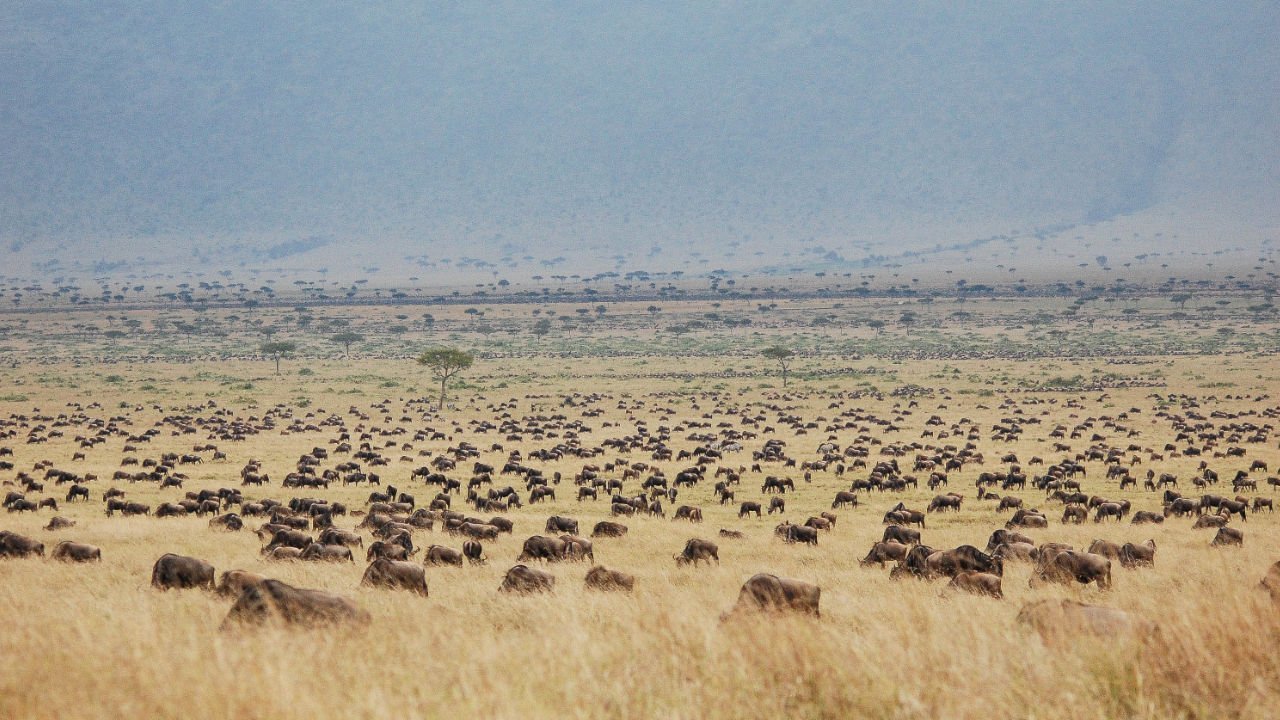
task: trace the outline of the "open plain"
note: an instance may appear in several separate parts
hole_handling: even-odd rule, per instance
[[[1171,301],[1165,293],[956,295],[725,302],[702,300],[559,306],[545,301],[496,305],[421,307],[170,309],[44,311],[8,317],[1,377],[5,491],[58,506],[0,513],[0,529],[42,542],[44,555],[1,559],[0,717],[798,717],[1062,717],[1273,717],[1280,698],[1280,616],[1260,582],[1280,556],[1280,519],[1253,500],[1274,498],[1280,469],[1275,323],[1268,299],[1224,288]],[[1109,584],[1040,581],[1042,561],[1006,557],[997,572],[1001,598],[950,588],[951,570],[860,563],[883,534],[894,506],[921,512],[920,542],[938,551],[969,545],[988,558],[990,536],[1014,518],[1003,497],[1046,518],[1011,528],[1036,544],[1155,543],[1153,565],[1110,559]],[[153,589],[152,566],[165,552],[202,559],[221,573],[238,569],[350,598],[368,620],[312,626],[225,623],[236,597],[202,589]],[[361,585],[381,512],[411,524],[412,563],[421,568],[432,544],[460,550],[468,537],[446,528],[451,516],[510,519],[513,529],[481,540],[485,562],[425,567],[428,595]],[[272,560],[270,513],[250,515],[250,505],[298,498],[346,506],[327,519],[359,536],[351,561]],[[499,593],[527,538],[546,534],[550,515],[576,520],[595,557],[521,561],[555,575],[551,593]],[[819,586],[821,613],[732,612],[744,582],[762,572]],[[450,385],[447,404],[413,354],[441,344],[474,350],[476,362]],[[1029,623],[1025,607],[1062,599],[1126,611],[1125,622],[1098,627],[1067,616]],[[1218,528],[1192,529],[1199,517],[1219,517],[1204,496],[1243,497],[1248,509],[1218,523],[1243,532],[1243,545],[1214,546]],[[583,580],[593,563],[634,575],[633,591],[589,591]],[[264,326],[298,344],[279,364],[255,352]],[[58,562],[52,551],[64,539],[101,548],[100,562]],[[157,518],[162,505],[199,500],[213,490],[216,512]],[[694,537],[718,545],[718,562],[679,563],[675,558]],[[150,510],[136,517],[104,512],[109,488]],[[1085,522],[1063,522],[1072,480],[1084,495]],[[763,347],[793,348],[786,387]],[[412,508],[370,505],[389,485],[411,497]],[[1183,517],[1166,510],[1168,489],[1202,506]],[[814,545],[782,532],[822,515]],[[317,513],[276,511],[318,538]],[[589,537],[601,520],[626,525],[624,537]],[[284,487],[285,477],[330,478],[326,487]],[[214,529],[210,518],[236,512],[243,530]],[[958,511],[929,507],[948,492],[961,496]],[[1123,506],[1122,518],[1097,520],[1099,503]],[[330,338],[338,331],[359,332],[346,349]],[[701,510],[700,523],[676,517],[680,506]],[[743,502],[761,502],[763,513],[739,516]],[[88,488],[89,500],[67,499],[72,485]],[[306,472],[298,467],[304,455],[323,456]],[[767,477],[782,481],[784,492],[765,492]],[[441,492],[449,506],[422,513]],[[45,530],[56,515],[75,525]],[[1162,522],[1134,523],[1141,510]]]

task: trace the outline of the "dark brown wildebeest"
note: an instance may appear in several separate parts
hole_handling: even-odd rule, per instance
[[[882,541],[894,541],[909,545],[916,545],[920,544],[921,538],[921,533],[917,530],[897,525],[891,525],[886,527],[882,536]]]
[[[566,547],[566,542],[556,537],[538,536],[531,536],[523,544],[522,551],[517,559],[518,563],[533,560],[542,560],[548,562],[558,562],[564,559]]]
[[[1219,511],[1229,517],[1233,514],[1238,514],[1242,521],[1247,521],[1247,509],[1248,505],[1247,500],[1242,498],[1238,500],[1223,499],[1219,504]]]
[[[465,558],[473,565],[480,565],[487,563],[487,557],[484,553],[483,546],[480,542],[472,540],[464,541],[462,550]]]
[[[1027,604],[1018,612],[1017,621],[1036,630],[1046,642],[1064,641],[1071,642],[1083,634],[1103,638],[1112,639],[1127,635],[1145,637],[1155,630],[1155,624],[1129,612],[1101,606],[1091,605],[1063,599],[1046,599]]]
[[[696,566],[701,560],[709,563],[712,559],[719,565],[718,546],[714,543],[703,539],[693,538],[687,541],[682,552],[674,556],[677,566],[683,566],[689,564]]]
[[[354,563],[354,558],[351,549],[343,545],[330,545],[316,542],[303,549],[299,556],[299,560],[310,561],[339,562],[345,561]]]
[[[1130,568],[1141,566],[1153,566],[1156,547],[1155,539],[1150,539],[1143,544],[1125,543],[1120,549],[1119,561],[1123,567]]]
[[[739,519],[752,513],[759,517],[762,515],[762,508],[759,502],[746,501],[741,503],[738,515]]]
[[[1017,542],[1012,543],[1005,543],[998,545],[992,553],[992,556],[1002,560],[1021,561],[1030,562],[1035,560],[1038,554],[1035,546],[1027,543]]]
[[[209,520],[209,527],[213,529],[220,529],[228,531],[238,531],[244,528],[243,519],[237,514],[233,512],[215,516]]]
[[[464,556],[458,551],[448,547],[440,545],[432,545],[426,548],[423,562],[426,565],[449,565],[458,567],[462,567],[464,563]]]
[[[309,627],[342,623],[368,624],[370,615],[348,599],[331,593],[317,590],[296,588],[274,579],[267,579],[260,583],[246,587],[228,613],[222,627],[225,631],[241,624],[261,624],[272,622]]]
[[[816,530],[824,530],[829,532],[833,529],[833,525],[830,520],[824,517],[809,517],[804,524],[806,527],[810,527]]]
[[[772,497],[769,506],[767,513],[772,515],[774,512],[785,513],[786,507],[785,499],[781,497]]]
[[[1113,517],[1118,521],[1122,520],[1124,513],[1124,508],[1120,503],[1110,502],[1096,504],[1094,522],[1099,524],[1104,518]]]
[[[796,525],[788,522],[778,525],[775,529],[775,534],[779,535],[787,543],[800,543],[818,545],[818,532],[816,528],[803,525]]]
[[[859,561],[860,565],[864,566],[876,563],[882,567],[889,561],[901,562],[904,558],[909,549],[909,545],[893,541],[874,543],[865,558]]]
[[[1047,527],[1047,517],[1033,509],[1019,509],[1006,524],[1006,529],[1012,529],[1016,527],[1033,528],[1043,528]]]
[[[230,570],[222,573],[216,591],[220,596],[237,598],[248,586],[258,584],[266,580],[265,576],[242,570]]]
[[[750,578],[742,586],[736,605],[721,618],[726,619],[740,613],[789,611],[820,617],[820,589],[817,585],[796,579],[782,578],[775,575],[761,573]]]
[[[363,537],[357,533],[337,528],[328,528],[321,532],[317,540],[319,542],[332,545],[341,545],[349,547],[364,547]]]
[[[1221,527],[1218,531],[1211,543],[1212,546],[1235,546],[1242,547],[1243,543],[1243,531],[1235,528],[1227,527]]]
[[[673,517],[673,520],[685,519],[691,522],[701,523],[703,519],[701,508],[685,505],[678,507]]]
[[[1160,524],[1164,522],[1164,516],[1160,514],[1148,511],[1136,511],[1131,521],[1132,524],[1150,524],[1148,523]]]
[[[847,491],[839,491],[836,495],[832,503],[831,508],[836,509],[847,506],[854,507],[859,505],[858,497],[855,493]],[[781,500],[780,497],[775,499]]]
[[[409,549],[398,543],[383,541],[379,540],[371,543],[366,554],[366,561],[370,562],[377,558],[385,558],[391,560],[407,560],[411,554]]]
[[[1001,576],[989,573],[966,571],[955,574],[947,588],[961,590],[969,593],[988,596],[998,599],[1003,597],[1001,584],[1002,580]]]
[[[287,529],[275,530],[270,543],[264,549],[264,555],[279,547],[292,547],[300,550],[304,549],[313,543],[314,539],[309,535],[299,530]]]
[[[1002,544],[1020,543],[1035,544],[1031,538],[1016,532],[1005,529],[997,529],[990,535],[986,548],[987,553],[993,552],[995,548]]]
[[[151,580],[152,587],[160,590],[198,588],[202,587],[211,590],[215,589],[215,578],[214,567],[205,561],[190,557],[167,553],[159,558],[154,565]]]
[[[1067,550],[1049,556],[1042,552],[1041,557],[1030,579],[1030,586],[1034,588],[1046,582],[1056,582],[1066,584],[1077,582],[1083,584],[1096,583],[1099,589],[1106,590],[1111,587],[1111,562],[1108,558],[1094,554]]]
[[[600,521],[594,527],[591,534],[592,538],[601,537],[621,537],[627,534],[628,529],[626,526],[619,523],[608,521]]]
[[[926,566],[930,577],[943,576],[953,577],[960,572],[981,572],[1003,575],[1003,561],[985,553],[972,545],[963,545],[953,549],[934,552],[926,558]]]
[[[579,525],[577,520],[571,518],[560,516],[550,516],[547,521],[544,530],[546,533],[564,533],[577,535]]]
[[[0,531],[0,557],[13,557],[44,556],[44,544],[31,538],[7,531]]]
[[[1199,516],[1191,529],[1220,528],[1224,528],[1228,521],[1228,517],[1224,515],[1213,514]]]
[[[57,543],[51,554],[52,558],[69,562],[80,562],[101,561],[101,548],[86,544],[67,541]]]
[[[963,496],[953,493],[949,493],[944,495],[936,495],[930,502],[927,509],[928,512],[953,510],[959,512],[963,498]]]
[[[633,591],[635,580],[633,575],[614,570],[607,569],[603,566],[595,566],[586,574],[584,583],[586,589],[609,591]]]
[[[424,597],[429,595],[424,568],[412,562],[392,560],[385,558],[377,558],[366,568],[361,581],[361,586],[406,590],[416,593]]]
[[[1120,544],[1100,539],[1095,539],[1088,548],[1087,552],[1105,557],[1112,560],[1118,561],[1120,557],[1121,548]]]
[[[566,534],[559,537],[566,543],[565,548],[565,559],[571,561],[575,561],[590,560],[594,565],[594,556],[592,543],[588,540],[583,538]]]
[[[76,525],[76,521],[60,516],[54,516],[43,528],[45,531],[53,531],[73,527]]]
[[[615,516],[631,516],[635,514],[636,510],[635,506],[628,503],[614,502],[611,506],[611,514]]]
[[[72,502],[77,498],[81,498],[86,502],[90,499],[89,488],[83,485],[77,484],[73,484],[69,489],[65,499],[68,502]]]
[[[1082,505],[1076,504],[1068,504],[1064,509],[1061,521],[1065,524],[1069,522],[1080,524],[1084,522],[1087,517],[1087,508]]]
[[[1265,509],[1269,512],[1274,512],[1273,500],[1269,498],[1254,497],[1253,501],[1252,510],[1256,513],[1262,509]]]
[[[499,533],[499,528],[486,523],[465,522],[457,528],[459,533],[468,537],[480,540],[497,540]]]
[[[555,577],[547,572],[521,564],[518,564],[509,569],[504,576],[503,581],[499,588],[500,592],[528,594],[540,592],[549,592],[554,590]]]

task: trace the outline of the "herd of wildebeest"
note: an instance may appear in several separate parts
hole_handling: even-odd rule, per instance
[[[235,411],[212,402],[180,408],[134,406],[110,413],[101,404],[71,404],[58,413],[14,412],[0,424],[0,461],[8,513],[53,513],[45,528],[52,539],[74,534],[78,523],[114,522],[116,517],[208,517],[208,532],[257,532],[267,561],[368,562],[361,584],[428,596],[426,567],[488,563],[487,545],[531,522],[542,530],[526,539],[498,589],[512,594],[555,591],[554,564],[586,561],[585,587],[602,591],[633,591],[635,575],[596,564],[595,545],[626,542],[629,521],[671,517],[670,528],[699,528],[707,504],[736,507],[739,520],[779,514],[774,532],[780,542],[816,545],[838,525],[838,512],[883,514],[883,534],[871,538],[861,566],[887,568],[894,579],[947,580],[953,589],[1001,599],[1005,563],[1028,563],[1032,588],[1048,583],[1113,585],[1113,565],[1135,569],[1155,565],[1156,542],[1116,543],[1100,539],[1083,548],[1048,540],[1054,524],[1184,522],[1188,530],[1213,529],[1212,546],[1242,546],[1250,515],[1270,511],[1280,479],[1267,475],[1274,422],[1280,411],[1266,396],[1227,397],[1237,410],[1203,410],[1219,398],[1152,394],[1148,407],[1091,415],[1082,396],[1006,395],[990,408],[1000,419],[984,427],[948,409],[954,399],[940,394],[888,396],[827,392],[825,410],[807,413],[796,403],[815,396],[774,394],[752,402],[730,393],[702,393],[680,409],[662,392],[638,398],[597,393],[529,397],[490,404],[479,419],[451,420],[417,399],[337,412],[278,405],[262,411]],[[321,590],[303,589],[242,569],[221,572],[201,559],[168,553],[155,560],[149,581],[156,590],[202,588],[231,600],[224,627],[268,621],[302,625],[369,621],[369,615],[349,598]],[[1101,635],[1150,626],[1143,617],[1107,606],[1044,598],[1025,605],[1018,618],[1039,629],[1063,627]],[[729,616],[746,611],[790,611],[819,616],[820,587],[807,581],[761,573],[747,579]],[[101,562],[101,549],[71,540],[49,541],[0,530],[0,558],[50,557],[67,562]],[[984,546],[931,547],[928,526],[975,504],[997,524]],[[236,444],[267,433],[304,438],[311,447],[286,469],[236,455]],[[714,537],[673,538],[674,563],[683,567],[720,562],[720,543],[734,544],[758,525],[722,527]],[[787,500],[810,493],[815,473],[848,485],[833,495],[829,508],[798,523],[787,520]],[[53,439],[65,446],[74,437],[71,457],[17,464],[14,445],[33,457]],[[364,504],[351,508],[333,498],[330,487],[367,486]],[[1053,450],[1050,459],[1000,450],[1026,438]],[[75,469],[105,453],[119,453],[110,476]],[[893,496],[925,486],[935,494],[926,506],[913,509]],[[130,498],[141,482],[172,498],[153,506]],[[541,517],[534,506],[569,501],[583,511]],[[103,513],[81,513],[75,521],[58,514],[65,506],[98,503]],[[1260,582],[1280,602],[1279,562]],[[218,467],[199,489],[188,473]],[[1197,471],[1180,477],[1163,469],[1175,461]],[[1137,502],[1107,495],[1128,488],[1142,492]],[[889,409],[875,412],[861,406],[870,397]],[[599,519],[584,533],[576,514]]]

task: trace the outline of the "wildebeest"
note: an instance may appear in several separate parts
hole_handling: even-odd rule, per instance
[[[231,570],[222,572],[216,591],[220,596],[238,598],[245,588],[251,585],[258,584],[268,579],[264,576],[242,570]]]
[[[366,554],[366,561],[371,561],[377,558],[384,558],[392,560],[406,560],[411,556],[410,549],[399,543],[378,540],[371,543]]]
[[[43,557],[45,549],[43,543],[22,535],[6,531],[0,531],[0,557],[18,557],[39,556]]]
[[[542,560],[548,562],[558,562],[564,559],[566,546],[566,542],[556,537],[538,536],[531,536],[523,544],[522,551],[518,557],[516,562],[524,562],[532,560]]]
[[[999,599],[1003,597],[1001,584],[1002,580],[1001,576],[989,573],[966,571],[955,574],[948,588],[957,589],[974,594],[990,596]]]
[[[702,522],[703,518],[701,509],[696,507],[684,505],[677,508],[672,520],[684,519],[693,522]]]
[[[859,561],[860,565],[879,564],[882,568],[888,561],[902,561],[909,549],[909,545],[893,541],[874,543],[865,558]]]
[[[937,551],[928,556],[926,560],[926,567],[930,576],[945,576],[952,577],[961,572],[981,572],[1003,575],[1003,564],[1001,560],[985,553],[972,545],[962,545],[954,549]]]
[[[803,525],[797,525],[789,523],[784,523],[777,528],[786,543],[801,543],[814,545],[818,545],[818,529]]]
[[[62,541],[57,544],[51,554],[52,558],[69,562],[80,562],[101,561],[101,548],[86,544],[68,541]]]
[[[719,565],[718,547],[715,543],[697,538],[693,538],[687,541],[682,552],[674,556],[677,566],[683,566],[689,564],[696,566],[701,560],[709,563],[712,559]]]
[[[1055,582],[1067,584],[1074,582],[1082,584],[1096,583],[1099,589],[1106,590],[1111,587],[1111,562],[1108,558],[1090,553],[1067,550],[1051,555],[1042,554],[1030,580],[1031,587],[1036,587],[1045,582]]]
[[[1212,546],[1243,546],[1243,531],[1235,528],[1227,527],[1221,527],[1218,531],[1211,543]]]
[[[1148,511],[1138,511],[1134,513],[1131,522],[1133,524],[1146,524],[1151,523],[1156,524],[1160,524],[1164,522],[1164,516],[1160,514]]]
[[[152,587],[161,590],[199,588],[214,589],[214,567],[205,561],[190,557],[167,553],[159,558],[154,565],[151,580]]]
[[[750,514],[754,513],[756,517],[760,517],[762,513],[762,508],[759,502],[745,501],[740,504],[740,508],[738,513],[738,517],[741,518]]]
[[[558,532],[576,535],[578,532],[578,521],[571,518],[560,516],[552,516],[547,519],[544,531],[548,533],[556,533]]]
[[[847,506],[854,507],[858,506],[859,502],[857,495],[849,491],[839,491],[836,495],[831,505],[831,509],[835,509]]]
[[[993,552],[995,548],[1002,544],[1023,543],[1034,545],[1034,541],[1030,538],[1017,532],[1002,528],[994,531],[989,538],[986,548],[987,553]]]
[[[238,624],[261,624],[272,622],[309,627],[342,623],[368,624],[371,616],[348,599],[325,591],[296,588],[274,579],[269,579],[246,587],[228,613],[222,625],[223,629],[232,629]]]
[[[52,531],[74,527],[77,521],[60,516],[55,516],[42,528],[47,531]]]
[[[891,525],[886,527],[882,536],[882,541],[894,541],[909,545],[916,545],[920,544],[921,538],[921,533],[917,530],[897,525]]]
[[[585,588],[589,589],[609,591],[617,590],[630,591],[634,589],[635,579],[633,575],[619,571],[607,569],[603,566],[594,566],[585,576]]]
[[[565,546],[564,559],[572,561],[580,561],[586,559],[594,563],[594,556],[592,543],[588,540],[580,537],[566,534],[562,535],[558,538],[565,542]]]
[[[1073,640],[1083,634],[1101,638],[1112,639],[1127,635],[1145,636],[1155,629],[1155,624],[1133,613],[1111,608],[1062,599],[1047,599],[1033,602],[1023,606],[1017,617],[1018,622],[1029,626],[1038,632],[1046,642]]]
[[[727,618],[737,613],[790,611],[820,617],[820,589],[817,585],[796,579],[782,578],[775,575],[762,573],[753,576],[743,584],[736,604],[732,610],[722,617]]]
[[[549,592],[554,589],[555,577],[547,572],[521,564],[518,564],[509,569],[504,576],[503,581],[499,588],[500,592],[528,594],[539,592]]]
[[[1123,567],[1131,568],[1139,566],[1153,566],[1156,547],[1155,539],[1150,539],[1142,544],[1126,543],[1120,548],[1119,561]]]
[[[622,537],[627,533],[628,529],[626,526],[619,523],[608,521],[600,521],[594,527],[590,537]]]
[[[361,586],[406,590],[416,593],[424,597],[429,595],[424,569],[415,563],[379,557],[371,562],[362,576]]]
[[[345,561],[354,563],[353,553],[349,547],[342,545],[331,545],[317,542],[309,545],[300,552],[299,559],[306,561],[314,561],[337,562]]]

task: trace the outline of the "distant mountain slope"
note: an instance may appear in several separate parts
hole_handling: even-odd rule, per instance
[[[640,258],[652,244],[697,249],[714,259],[730,242],[762,243],[773,251],[807,241],[874,238],[883,228],[900,244],[904,227],[973,229],[1098,221],[1159,206],[1209,208],[1222,201],[1274,223],[1280,164],[1280,99],[1274,73],[1280,65],[1280,6],[1269,2],[983,3],[963,12],[946,3],[884,4],[853,11],[844,3],[741,7],[735,4],[391,3],[372,9],[349,3],[254,4],[153,2],[75,4],[13,3],[0,10],[0,242],[33,261],[60,248],[70,261],[135,264],[139,255],[181,265],[199,251],[228,264],[454,253],[548,257],[586,247]]]

